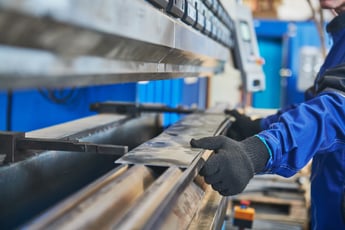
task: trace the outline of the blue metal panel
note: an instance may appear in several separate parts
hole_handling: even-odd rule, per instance
[[[195,82],[185,81],[184,80],[182,95],[182,103],[180,103],[184,106],[191,107],[191,106],[195,107],[195,106],[200,109],[205,109],[206,105],[207,93],[207,78],[194,78]]]
[[[297,103],[304,101],[304,92],[297,91],[297,80],[299,68],[300,58],[299,51],[301,47],[306,46],[315,46],[320,47],[320,42],[315,24],[312,22],[299,22],[297,23],[290,23],[290,29],[289,36],[287,41],[288,53],[287,63],[291,71],[292,75],[286,79],[287,81],[287,85],[285,93],[285,98],[284,105],[292,104]]]
[[[0,123],[0,130],[6,130],[6,126],[7,110],[7,92],[1,91],[0,92]]]
[[[166,95],[167,97],[171,97],[171,105],[169,106],[176,107],[181,105],[182,90],[183,84],[183,79],[173,79],[175,80],[171,80],[171,95]],[[180,119],[180,115],[176,114],[170,114],[170,121],[171,123],[169,125],[173,123],[178,121]]]
[[[288,30],[288,23],[283,21],[267,20],[255,20],[254,24],[257,36],[260,55],[264,58],[265,62],[263,68],[266,78],[266,87],[265,91],[253,93],[253,107],[264,108],[279,108],[281,105],[280,94],[281,96],[281,84],[280,71],[282,64],[282,51],[283,37],[287,34]]]
[[[73,96],[64,103],[58,104],[41,95],[47,95],[36,90],[17,91],[13,93],[12,118],[12,130],[17,131],[28,131],[64,122],[94,114],[95,113],[89,111],[89,105],[95,102],[111,100],[130,101],[134,101],[136,93],[136,83],[132,83],[128,84],[121,84],[105,86],[99,86],[83,88],[78,88],[74,91]]]
[[[206,108],[207,103],[208,89],[208,78],[204,77],[206,78],[200,78],[199,81],[199,99],[198,104],[199,108]]]
[[[256,31],[259,44],[260,52],[266,60],[266,64],[264,66],[264,71],[266,75],[266,80],[267,87],[264,92],[254,94],[253,107],[259,107],[274,108],[300,102],[304,100],[304,93],[297,90],[297,80],[300,60],[299,51],[303,46],[313,46],[320,47],[320,41],[314,22],[310,21],[306,22],[289,22],[269,20],[256,20]],[[291,76],[286,78],[281,79],[279,85],[276,77],[278,68],[286,68],[291,70]],[[277,102],[277,98],[281,95],[280,105]],[[278,49],[280,45],[282,49]],[[280,53],[282,56],[279,58]]]
[[[182,98],[183,105],[187,105],[190,106],[194,105],[198,105],[199,93],[200,95],[199,88],[199,79],[195,79],[195,82],[187,82],[185,81],[183,85]]]
[[[151,82],[146,86],[148,87],[147,90],[147,102],[151,103],[155,102],[154,93],[155,95],[155,82]]]
[[[140,103],[162,103],[168,105],[170,104],[169,98],[165,97],[164,96],[165,89],[168,93],[169,91],[169,80],[163,80],[161,81],[151,81],[140,83],[138,85],[138,90],[137,94],[138,94],[137,102]],[[169,117],[169,115],[164,115],[163,120],[163,125],[165,125],[170,122]]]
[[[279,74],[281,66],[282,48],[281,46],[282,42],[280,38],[273,38],[263,37],[258,40],[260,52],[261,56],[265,59],[266,64],[263,67],[264,72],[266,77],[266,90],[261,92],[253,93],[253,107],[264,108],[280,108],[280,96],[281,92],[280,81],[280,74]]]
[[[148,83],[144,82],[146,83],[141,82],[137,84],[137,96],[136,101],[137,103],[141,103],[146,102],[146,97],[145,99],[147,92],[147,85]]]
[[[255,20],[254,23],[255,31],[258,38],[277,38],[281,39],[287,33],[288,29],[289,23],[285,21],[269,20]]]
[[[172,86],[172,80],[166,80],[164,81],[163,82],[163,91],[164,95],[162,103],[163,103],[167,105],[171,105],[172,101],[172,89],[171,84]],[[165,114],[164,119],[164,125],[166,126],[171,124],[174,122],[171,119],[171,118],[170,114]]]
[[[159,81],[151,81],[145,84],[138,84],[138,103],[161,103],[171,107],[186,106],[196,105],[200,108],[204,108],[206,100],[206,92],[207,80],[204,78],[199,78],[193,83],[186,83],[184,79],[161,80]],[[181,119],[181,115],[177,114],[168,114],[164,114],[163,125],[166,127],[176,122]]]

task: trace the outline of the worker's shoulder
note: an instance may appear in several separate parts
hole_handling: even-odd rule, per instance
[[[345,100],[345,91],[337,89],[331,88],[327,88],[325,89],[321,92],[319,93],[317,97],[333,99],[336,99]]]

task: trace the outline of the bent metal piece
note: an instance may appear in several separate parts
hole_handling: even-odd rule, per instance
[[[155,166],[176,166],[185,168],[189,166],[198,154],[199,154],[200,150],[191,148],[189,143],[191,138],[199,138],[207,136],[219,135],[215,130],[218,126],[218,124],[222,124],[223,130],[227,124],[227,120],[224,115],[212,113],[196,114],[193,114],[186,117],[181,121],[174,124],[161,134],[147,142],[144,143],[126,154],[116,161],[116,163],[127,164],[141,164]]]
[[[221,196],[206,184],[198,174],[208,157],[213,153],[209,150],[194,149],[195,153],[194,157],[190,164],[182,168],[175,165],[169,165],[169,167],[156,167],[140,165],[123,164],[97,180],[68,199],[49,210],[44,214],[24,226],[25,229],[43,229],[53,226],[57,229],[64,229],[67,225],[75,229],[91,229],[95,227],[105,229],[220,229],[224,220],[225,212],[227,205],[227,198]],[[224,121],[218,128],[215,124],[212,135],[219,135],[228,124]],[[195,115],[190,115],[178,124],[197,119]],[[200,129],[206,128],[211,133],[210,127],[205,126],[201,119],[199,119]],[[175,151],[182,151],[191,147],[182,144],[179,150],[175,147]],[[200,116],[205,119],[215,115],[205,114]],[[186,129],[188,133],[197,128],[196,124],[192,129]],[[179,133],[187,140],[187,134],[182,135],[183,131]]]

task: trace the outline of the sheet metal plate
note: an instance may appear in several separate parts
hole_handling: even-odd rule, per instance
[[[126,154],[115,162],[117,163],[126,164],[141,164],[155,166],[176,166],[184,168],[187,168],[201,151],[200,149],[194,149],[190,147],[190,142],[191,138],[196,138],[196,139],[208,136],[213,136],[218,132],[221,124],[225,124],[227,120],[224,114],[205,113],[201,114],[200,113],[187,116],[182,120],[176,123],[167,129],[160,135],[144,143]]]

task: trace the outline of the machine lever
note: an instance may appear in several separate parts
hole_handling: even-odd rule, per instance
[[[128,146],[114,145],[102,144],[98,144],[86,142],[80,142],[77,140],[62,140],[43,138],[26,138],[24,132],[0,132],[0,156],[5,159],[0,159],[0,162],[6,161],[7,162],[14,162],[14,157],[16,152],[22,150],[55,150],[60,151],[83,152],[103,154],[108,154],[121,156],[128,152]]]

